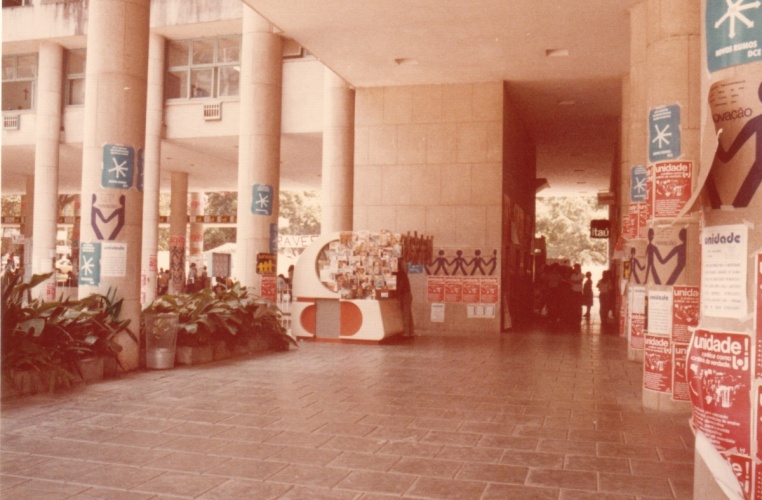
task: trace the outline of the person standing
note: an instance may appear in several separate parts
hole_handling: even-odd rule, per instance
[[[397,287],[398,299],[400,302],[403,322],[404,336],[411,337],[415,336],[414,329],[414,322],[412,312],[412,303],[413,299],[407,269],[407,265],[402,258],[398,259],[397,282]]]
[[[605,325],[608,320],[610,306],[611,288],[610,274],[608,270],[604,270],[602,276],[596,286],[599,292],[600,316],[602,324]]]
[[[585,272],[585,280],[583,285],[582,296],[582,305],[586,307],[586,311],[583,316],[586,318],[590,318],[590,310],[593,304],[593,292],[592,285],[591,272]]]
[[[581,271],[581,264],[574,264],[572,272],[570,277],[572,297],[572,302],[571,306],[573,309],[570,319],[578,324],[582,319],[583,289],[583,283],[584,277]]]

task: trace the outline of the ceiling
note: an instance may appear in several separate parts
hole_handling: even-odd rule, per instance
[[[540,196],[594,196],[598,191],[608,190],[611,167],[617,156],[622,80],[629,67],[629,8],[641,0],[290,0],[243,0],[289,38],[293,39],[356,88],[384,86],[504,81],[537,148],[537,177],[547,179],[550,186]],[[169,189],[170,170],[190,171],[190,190],[236,189],[237,137],[165,141],[162,145],[162,189]],[[281,189],[320,189],[321,134],[284,135],[281,154]],[[33,174],[33,147],[3,147],[2,192],[24,192],[23,174]],[[72,144],[61,147],[60,192],[74,192],[81,185],[79,169],[72,166],[81,164],[81,149]],[[230,171],[230,175],[220,175],[221,167]]]
[[[284,35],[297,41],[355,88],[382,86],[501,81],[508,82],[509,91],[537,147],[538,165],[537,177],[548,179],[550,187],[539,194],[543,196],[595,195],[599,190],[608,190],[611,167],[617,155],[621,103],[622,77],[629,71],[629,8],[641,0],[320,0],[244,0],[247,4],[276,26]]]

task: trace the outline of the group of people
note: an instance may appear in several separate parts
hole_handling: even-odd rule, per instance
[[[190,263],[188,275],[185,284],[185,292],[191,293],[209,287],[210,281],[207,272],[207,266],[203,266],[200,274],[195,263]],[[157,291],[158,295],[165,295],[169,290],[169,285],[171,278],[170,270],[161,268],[157,274]]]
[[[564,326],[578,326],[583,319],[589,320],[594,300],[594,294],[592,276],[591,272],[582,273],[581,265],[577,263],[573,266],[563,265],[559,263],[553,263],[546,266],[543,270],[538,281],[538,311],[545,314],[549,323]],[[610,278],[610,273],[607,269],[595,286],[598,290],[600,305],[600,316],[602,324],[606,324],[613,307],[612,293],[614,288]]]

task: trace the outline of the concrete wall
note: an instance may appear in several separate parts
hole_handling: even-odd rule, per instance
[[[365,88],[356,90],[354,230],[386,230],[405,233],[414,231],[434,238],[434,253],[441,249],[452,255],[459,249],[469,256],[476,248],[489,255],[501,246],[501,228],[503,157],[503,87],[501,82],[471,84]],[[430,306],[426,299],[426,274],[411,274],[416,328],[435,331],[443,329],[493,331],[499,330],[499,314],[494,318],[467,319],[466,304],[446,303],[445,323],[431,323]],[[501,271],[498,263],[496,277]]]

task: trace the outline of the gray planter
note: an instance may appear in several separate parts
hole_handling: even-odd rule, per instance
[[[179,315],[174,313],[145,313],[146,364],[146,367],[150,369],[166,369],[173,368],[175,363],[177,334]]]

